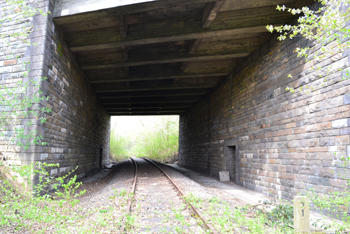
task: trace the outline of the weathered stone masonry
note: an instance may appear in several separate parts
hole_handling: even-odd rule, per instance
[[[48,23],[53,25],[52,31],[48,31],[49,54],[48,61],[48,76],[47,95],[49,95],[48,107],[53,110],[54,117],[49,119],[45,125],[45,135],[50,147],[45,147],[41,157],[53,162],[59,162],[62,167],[59,172],[72,169],[79,164],[78,172],[85,172],[95,167],[100,167],[100,154],[102,148],[102,164],[109,162],[109,145],[110,117],[97,100],[93,91],[80,68],[76,63],[75,58],[69,50],[62,39],[62,33],[59,28],[55,28],[52,21]],[[54,169],[53,173],[57,172]]]
[[[49,100],[40,104],[50,107],[53,111],[51,115],[44,124],[37,124],[38,134],[43,135],[44,139],[48,144],[44,147],[40,146],[33,147],[27,151],[18,153],[14,160],[19,160],[23,163],[28,163],[36,161],[44,161],[50,163],[59,163],[60,167],[50,170],[51,175],[55,175],[73,169],[78,166],[77,174],[82,177],[85,172],[93,168],[109,162],[109,143],[110,117],[97,100],[93,91],[80,68],[76,63],[75,58],[70,52],[62,39],[62,34],[59,28],[55,28],[51,15],[45,16],[35,16],[33,20],[34,30],[30,37],[32,42],[38,44],[24,49],[22,57],[31,62],[30,67],[31,71],[29,76],[32,78],[40,76],[49,78],[42,83],[42,90]],[[1,67],[1,74],[3,82],[11,83],[11,80],[16,74],[14,70],[5,70]],[[36,4],[41,4],[43,9],[52,12],[54,1],[46,0]],[[0,65],[8,62],[5,59]],[[99,159],[102,152],[102,160]]]
[[[319,193],[324,193],[341,188],[346,184],[342,177],[350,168],[339,168],[341,156],[346,156],[349,145],[350,121],[349,107],[350,101],[350,80],[342,81],[343,73],[339,68],[348,69],[350,62],[349,50],[343,54],[336,54],[321,61],[312,60],[307,63],[296,56],[295,48],[311,44],[313,53],[318,47],[301,38],[279,42],[274,38],[252,54],[214,91],[198,104],[180,117],[180,145],[179,162],[183,166],[203,171],[217,176],[220,170],[229,170],[234,181],[245,187],[268,195],[290,200],[297,194],[313,188]],[[308,95],[305,91],[293,93],[286,91],[286,87],[298,88],[305,85],[315,88]],[[292,74],[293,78],[287,78],[288,74]],[[320,70],[312,70],[319,66]],[[327,69],[331,70],[327,76]]]
[[[279,42],[265,31],[266,24],[281,24],[292,21],[292,16],[275,11],[274,3],[267,1],[236,1],[230,0],[214,2],[207,0],[187,1],[183,0],[147,1],[138,4],[122,1],[82,1],[65,1],[55,0],[36,1],[45,11],[50,10],[56,16],[36,16],[31,22],[35,27],[30,39],[39,46],[28,47],[16,41],[8,49],[1,41],[0,60],[1,84],[11,85],[19,79],[25,68],[18,63],[22,60],[31,62],[30,78],[41,76],[48,77],[42,84],[42,90],[50,99],[40,104],[53,109],[52,117],[44,124],[38,123],[34,126],[49,144],[45,147],[35,146],[26,151],[18,149],[8,161],[26,163],[37,161],[60,163],[60,168],[50,170],[52,176],[80,166],[77,172],[81,177],[88,170],[109,161],[109,115],[166,114],[180,114],[180,165],[216,175],[222,170],[230,171],[232,180],[250,189],[281,198],[289,199],[312,188],[321,193],[342,188],[346,182],[340,177],[350,170],[340,167],[342,157],[349,153],[350,119],[349,115],[350,93],[350,80],[341,81],[343,75],[339,68],[349,69],[349,51],[326,58],[321,61],[312,60],[306,63],[303,59],[296,57],[295,48],[310,43],[301,38]],[[303,92],[289,93],[285,87],[298,88],[307,85],[314,88],[310,93]],[[20,30],[21,25],[10,21],[1,30]],[[293,7],[313,1],[290,1]],[[6,58],[11,52],[20,55],[20,59]],[[317,45],[310,44],[313,51],[318,49]],[[95,93],[99,96],[103,106],[97,99]],[[0,8],[6,3],[0,0]],[[290,72],[294,77],[286,78]],[[81,9],[80,4],[88,4]]]

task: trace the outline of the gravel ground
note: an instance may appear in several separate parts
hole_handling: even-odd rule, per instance
[[[83,217],[79,220],[80,221],[69,227],[69,233],[118,233],[121,222],[125,215],[125,211],[124,209],[128,196],[127,196],[132,186],[134,174],[134,167],[131,161],[123,161],[116,164],[111,168],[101,170],[94,174],[80,180],[83,184],[78,190],[86,190],[85,194],[79,198],[80,202],[74,210]]]
[[[155,167],[151,164],[142,159],[135,159],[138,165],[139,171],[139,176],[136,189],[135,200],[133,203],[131,214],[135,216],[135,224],[129,233],[204,233],[204,231],[198,223],[198,219],[192,216],[191,215],[188,208],[186,208],[186,204],[179,195],[177,191],[167,178]]]
[[[126,229],[128,233],[204,233],[202,228],[198,224],[198,220],[192,216],[182,199],[178,196],[176,191],[167,179],[153,166],[141,159],[136,159],[139,165],[139,180],[133,203],[131,215],[127,215],[125,209],[134,178],[134,164],[129,160],[119,162],[109,169],[99,169],[79,181],[83,183],[78,192],[86,189],[86,194],[79,198],[80,202],[71,212],[81,218],[69,225],[65,233],[119,233],[120,226],[123,218],[128,216]],[[216,179],[173,165],[158,163],[161,168],[168,174],[188,197],[193,196],[205,203],[199,208],[209,222],[213,223],[212,217],[208,214],[211,201],[217,198],[225,202],[230,209],[235,209],[250,204],[256,205],[259,200],[271,199],[259,193],[245,189],[230,182],[221,182]],[[316,213],[311,212],[311,223],[323,216]],[[49,228],[47,233],[54,233],[57,229]],[[0,230],[0,233],[14,233],[16,232]],[[217,217],[221,211],[214,207]],[[211,207],[210,213],[214,211]],[[240,233],[245,231],[240,229]],[[30,233],[25,231],[20,233]]]

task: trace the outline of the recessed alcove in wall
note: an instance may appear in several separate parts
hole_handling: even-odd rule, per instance
[[[238,184],[239,184],[240,180],[239,159],[239,151],[238,142],[237,138],[234,138],[230,139],[226,139],[224,142],[224,167],[223,169],[230,172],[230,180]]]

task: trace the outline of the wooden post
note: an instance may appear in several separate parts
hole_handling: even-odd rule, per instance
[[[295,196],[294,199],[294,227],[295,233],[308,233],[310,230],[310,218],[309,201],[307,197],[303,196]]]

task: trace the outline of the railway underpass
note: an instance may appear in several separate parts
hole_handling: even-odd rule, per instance
[[[30,38],[39,47],[28,47],[25,54],[31,63],[30,77],[48,76],[41,89],[49,99],[44,104],[53,111],[53,116],[44,124],[36,126],[39,134],[43,135],[47,145],[34,147],[17,155],[22,162],[44,161],[60,164],[60,168],[50,171],[53,176],[79,166],[77,173],[82,178],[87,171],[110,163],[109,150],[110,116],[153,115],[180,115],[179,166],[219,178],[219,171],[229,171],[231,181],[243,187],[269,196],[291,200],[296,194],[303,193],[312,187],[322,194],[340,186],[345,182],[333,174],[344,171],[337,167],[340,158],[349,154],[349,81],[341,81],[344,75],[339,69],[347,69],[349,65],[349,52],[339,53],[320,61],[312,60],[307,62],[294,53],[299,46],[310,46],[313,51],[319,46],[301,37],[279,42],[277,36],[266,31],[266,25],[278,25],[296,22],[296,16],[275,10],[277,4],[289,7],[319,6],[311,1],[289,0],[229,0],[221,1],[199,0],[143,0],[99,1],[41,0],[42,5],[52,13],[47,16],[35,16],[33,20],[34,31]],[[287,87],[299,88],[305,85],[315,87],[311,93],[293,93],[286,91]],[[1,74],[3,80],[12,75],[9,69],[1,69],[9,73]],[[329,74],[326,86],[321,84]]]

